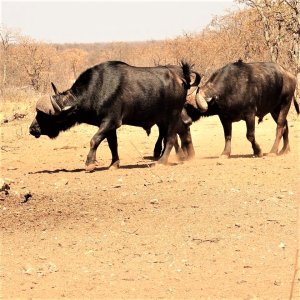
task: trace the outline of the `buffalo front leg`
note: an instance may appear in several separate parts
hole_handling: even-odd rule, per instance
[[[225,142],[225,146],[223,151],[221,154],[220,158],[229,158],[231,153],[231,146],[232,128],[232,122],[229,120],[225,118],[221,118],[220,116],[220,120],[222,124],[224,132]]]
[[[252,145],[252,148],[255,156],[260,157],[264,156],[263,155],[262,151],[258,143],[256,142],[255,137],[255,114],[253,114],[246,116],[245,119],[247,130],[246,136]]]
[[[170,135],[167,135],[166,140],[166,144],[164,149],[163,154],[160,159],[159,159],[157,163],[166,165],[168,162],[168,158],[171,151],[175,143],[176,138],[176,132]]]
[[[107,139],[108,143],[112,156],[112,161],[110,165],[109,169],[115,169],[119,168],[119,166],[120,160],[119,162],[118,147],[116,130],[112,130],[107,133]]]
[[[154,159],[159,159],[162,153],[162,144],[164,140],[165,135],[165,131],[163,127],[160,125],[158,125],[159,133],[159,135],[154,148],[154,154],[153,152]]]
[[[185,158],[186,157],[184,148],[180,147],[179,144],[177,134],[175,137],[174,144],[174,148],[177,156],[179,160],[183,161]]]
[[[98,147],[103,140],[107,137],[107,133],[111,131],[112,130],[107,123],[103,123],[105,124],[102,124],[97,132],[93,137],[90,142],[90,150],[87,156],[86,163],[86,171],[90,172],[94,170],[96,166],[96,152]]]
[[[182,148],[184,153],[187,158],[188,159],[192,159],[195,155],[194,147],[193,146],[191,134],[190,130],[190,126],[185,124],[182,124],[182,129],[179,134],[181,141],[181,148]]]

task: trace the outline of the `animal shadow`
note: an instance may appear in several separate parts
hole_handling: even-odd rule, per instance
[[[67,173],[81,173],[79,172],[90,173],[100,171],[110,170],[109,169],[108,165],[107,167],[97,167],[91,172],[86,172],[85,168],[71,169],[65,169],[65,168],[50,170],[41,170],[33,172],[29,172],[29,174],[48,174]],[[152,163],[148,164],[142,164],[126,165],[120,166],[120,169],[137,169],[150,168],[155,163]]]
[[[234,154],[236,155],[231,155],[230,158],[227,159],[232,159],[247,158],[255,158],[257,157],[252,154]],[[205,159],[220,159],[220,156],[205,156],[207,157],[202,157]],[[222,158],[225,160],[228,158]]]

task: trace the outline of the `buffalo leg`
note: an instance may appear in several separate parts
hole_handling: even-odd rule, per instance
[[[195,155],[194,147],[193,146],[191,134],[189,125],[182,124],[182,129],[179,134],[181,141],[181,147],[187,159],[192,159]]]
[[[179,146],[179,144],[177,134],[176,134],[174,142],[174,146],[176,154],[179,160],[183,161],[184,160],[186,156],[185,153],[185,149]]]
[[[262,157],[263,155],[263,154],[259,145],[256,141],[255,138],[255,115],[254,113],[246,117],[245,120],[247,129],[246,138],[251,142],[253,150],[255,156]]]
[[[222,152],[220,157],[223,158],[229,158],[231,153],[231,146],[232,128],[232,122],[229,120],[225,118],[221,118],[220,116],[220,120],[222,124],[224,132],[225,142],[225,146],[223,152]]]
[[[167,133],[165,137],[165,141],[166,143],[164,149],[163,154],[159,160],[158,161],[159,164],[167,164],[169,155],[174,145],[177,138],[178,121],[179,117],[178,115],[174,115],[171,119],[170,122],[167,127]]]
[[[280,150],[279,155],[286,154],[289,152],[290,152],[289,139],[288,137],[289,133],[288,122],[286,119],[286,123],[284,128],[283,137],[283,148]]]
[[[98,147],[102,141],[106,138],[107,138],[107,133],[112,130],[107,123],[103,123],[105,124],[102,124],[97,132],[93,137],[90,142],[90,150],[87,156],[86,165],[86,170],[88,171],[92,171],[95,169],[96,165],[96,152]]]
[[[163,155],[161,157],[158,161],[159,164],[167,164],[169,155],[175,142],[176,138],[176,131],[175,133],[168,135],[166,139],[167,139],[165,148],[164,149]]]
[[[164,141],[165,133],[165,129],[164,131],[163,127],[158,125],[159,133],[159,135],[154,148],[154,155],[153,153],[154,159],[159,159],[162,153],[162,144]]]
[[[108,144],[112,155],[112,160],[111,164],[109,168],[111,169],[115,169],[119,168],[119,162],[118,147],[116,130],[111,130],[113,131],[108,132],[107,137]]]
[[[154,159],[159,159],[163,154],[166,147],[166,130],[163,129],[163,126],[158,126],[159,130],[159,135],[155,145],[154,152]],[[184,154],[182,150],[179,145],[178,140],[176,135],[176,138],[174,144],[175,151],[179,159],[183,160],[184,158]],[[162,145],[163,143],[163,147],[162,149]]]
[[[272,116],[274,120],[277,124],[275,141],[269,154],[270,155],[277,155],[278,153],[278,149],[281,139],[282,136],[283,138],[283,147],[280,152],[279,154],[285,154],[289,152],[290,151],[288,134],[289,132],[288,127],[288,123],[286,119],[286,115],[287,115],[286,109],[280,111],[279,114],[275,112],[271,113]]]

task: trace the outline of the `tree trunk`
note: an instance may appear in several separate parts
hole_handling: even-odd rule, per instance
[[[300,100],[300,3],[298,2],[297,1],[294,10],[296,15],[297,25],[297,29],[294,35],[294,54],[296,69],[296,74],[297,82],[296,93],[295,95],[298,102],[299,104]]]

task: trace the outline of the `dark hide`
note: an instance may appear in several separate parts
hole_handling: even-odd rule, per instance
[[[208,110],[202,114],[197,108],[197,101],[190,101],[184,108],[189,116],[191,117],[190,122],[198,119],[203,116],[218,115],[223,126],[225,139],[225,147],[222,156],[229,157],[231,153],[232,122],[236,122],[242,120],[246,121],[247,131],[246,137],[251,143],[255,156],[262,156],[263,154],[260,147],[255,139],[255,115],[261,121],[266,114],[270,113],[277,124],[276,135],[275,141],[270,151],[271,156],[278,154],[279,142],[283,136],[283,147],[279,153],[282,154],[289,152],[288,123],[286,119],[293,98],[296,110],[299,115],[299,107],[294,97],[294,93],[296,84],[296,80],[294,76],[277,64],[260,62],[258,63],[244,63],[238,60],[238,62],[227,65],[213,73],[213,74],[199,91],[199,97],[203,97],[208,103]]]
[[[177,128],[177,133],[179,137],[181,142],[181,146],[179,145],[177,137],[176,138],[174,142],[174,146],[176,154],[180,160],[187,160],[192,159],[195,155],[190,129],[190,124],[186,124],[182,121],[181,117],[178,121]],[[166,141],[165,137],[166,133],[165,129],[161,126],[158,127],[159,133],[159,135],[157,141],[156,141],[153,153],[154,159],[159,159],[164,152],[166,145]]]
[[[123,124],[137,126],[149,129],[155,124],[165,129],[166,139],[166,148],[158,163],[167,163],[168,157],[176,139],[177,122],[184,104],[188,89],[194,85],[198,85],[200,81],[200,75],[191,71],[190,66],[183,62],[181,66],[136,67],[130,66],[125,63],[116,61],[110,61],[95,66],[82,73],[70,89],[60,94],[53,84],[55,94],[46,104],[40,103],[37,107],[37,115],[30,127],[30,133],[35,136],[47,135],[51,138],[57,137],[60,132],[80,123],[85,123],[100,127],[90,142],[90,149],[86,162],[87,170],[93,170],[95,166],[97,148],[103,139],[107,139],[112,155],[112,161],[111,166],[118,167],[119,161],[116,129]]]

